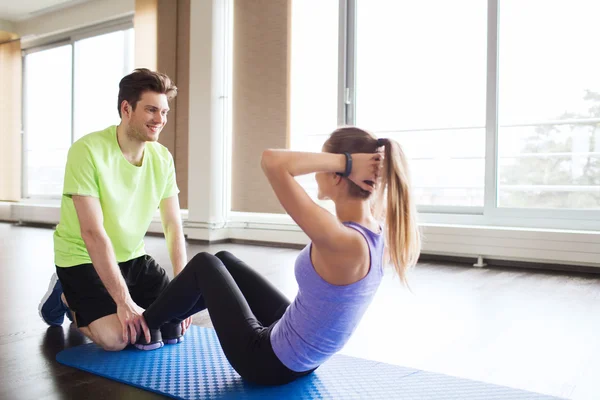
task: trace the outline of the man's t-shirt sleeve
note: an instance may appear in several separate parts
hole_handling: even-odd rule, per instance
[[[169,152],[169,161],[167,175],[167,180],[162,198],[165,199],[173,196],[179,194],[179,189],[176,182],[176,175],[174,163],[172,155]]]
[[[76,195],[99,197],[99,193],[97,175],[97,171],[90,150],[84,143],[76,142],[71,147],[68,153],[64,182],[63,194],[69,197]]]

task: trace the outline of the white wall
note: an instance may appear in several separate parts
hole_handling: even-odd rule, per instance
[[[0,31],[14,32],[15,27],[14,24],[8,21],[2,20],[0,20]]]
[[[104,22],[129,15],[133,15],[135,7],[135,0],[94,0],[56,11],[14,23],[16,33],[26,40],[33,40],[60,33]]]

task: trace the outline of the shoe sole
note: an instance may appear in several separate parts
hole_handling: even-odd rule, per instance
[[[175,339],[163,339],[164,343],[167,344],[175,344],[180,343],[184,341],[184,337],[183,336]]]
[[[155,350],[163,347],[164,345],[163,341],[155,343],[146,345],[147,344],[136,344],[134,345],[137,349],[146,351]]]
[[[52,293],[57,281],[58,281],[58,277],[55,272],[51,278],[50,283],[48,289],[46,293],[43,297],[38,307],[38,312],[41,319],[47,324],[51,326],[61,326],[62,324],[57,325],[49,323],[44,317],[42,313],[42,308],[45,303],[48,299]]]

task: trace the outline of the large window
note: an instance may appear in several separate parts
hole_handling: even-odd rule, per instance
[[[57,45],[34,48],[27,50],[24,57],[24,164],[23,185],[24,197],[61,197],[67,152],[72,142],[87,134],[119,122],[117,107],[118,85],[121,78],[133,68],[133,29],[129,28],[65,41]]]
[[[569,0],[555,1],[533,0],[502,0],[500,10],[499,66],[498,203],[499,207],[563,209],[600,209],[600,52],[596,51],[598,32],[597,17],[600,13],[600,3],[596,0]]]
[[[597,34],[596,16],[600,14],[600,3],[596,0],[370,0],[322,1],[292,0],[292,24],[291,149],[318,151],[335,123],[357,125],[373,132],[380,137],[391,137],[400,142],[409,158],[417,202],[427,221],[480,223],[590,229],[600,229],[600,127],[600,53],[594,51]],[[303,181],[306,187],[314,192],[315,183]]]
[[[486,2],[481,0],[392,0],[357,1],[356,10],[356,125],[369,129],[380,137],[391,137],[399,141],[412,159],[412,172],[417,202],[422,205],[484,206],[486,59]]]
[[[25,142],[23,159],[25,168],[23,176],[26,197],[40,195],[60,195],[62,187],[62,180],[67,152],[71,144],[72,78],[72,54],[71,45],[65,45],[29,54],[25,57],[24,92],[24,110]]]

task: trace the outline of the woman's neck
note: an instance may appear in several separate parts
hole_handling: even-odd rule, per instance
[[[355,222],[372,230],[377,232],[379,228],[379,224],[372,214],[370,204],[369,202],[361,199],[346,199],[335,202],[336,210],[336,214],[339,220],[343,222]]]

